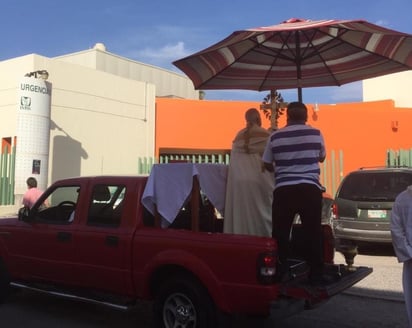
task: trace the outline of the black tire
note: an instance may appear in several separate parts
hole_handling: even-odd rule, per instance
[[[217,313],[216,308],[207,291],[201,284],[189,277],[175,277],[170,279],[161,285],[155,298],[154,305],[154,319],[155,327],[160,328],[170,328],[174,327],[189,328],[213,328],[217,327]]]
[[[0,258],[0,303],[3,303],[10,293],[10,278],[5,266],[2,260]]]

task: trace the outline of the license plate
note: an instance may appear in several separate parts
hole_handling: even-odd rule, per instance
[[[385,210],[368,210],[368,218],[386,218],[387,216],[387,211]]]

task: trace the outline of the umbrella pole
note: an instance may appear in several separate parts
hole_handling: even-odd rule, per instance
[[[270,92],[270,98],[271,102],[270,103],[271,117],[270,122],[271,120],[271,125],[270,127],[272,132],[278,129],[277,110],[277,101],[276,96],[277,94],[275,89],[272,89]]]
[[[300,33],[298,30],[295,34],[296,54],[296,64],[297,72],[298,92],[298,101],[301,102],[302,102],[302,87],[300,86],[301,82],[302,73],[301,72],[301,50],[300,39],[299,35]]]

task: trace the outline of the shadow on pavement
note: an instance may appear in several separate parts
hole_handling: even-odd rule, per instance
[[[362,255],[379,256],[396,256],[394,252],[394,250],[392,244],[379,244],[363,243],[359,243],[358,246],[358,253]]]

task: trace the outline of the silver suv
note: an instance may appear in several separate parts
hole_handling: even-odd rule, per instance
[[[342,181],[336,193],[333,208],[333,226],[335,235],[338,245],[357,245],[361,242],[391,243],[390,224],[390,220],[393,202],[398,194],[412,184],[412,168],[390,167],[384,168],[362,168],[356,171],[349,173]]]

